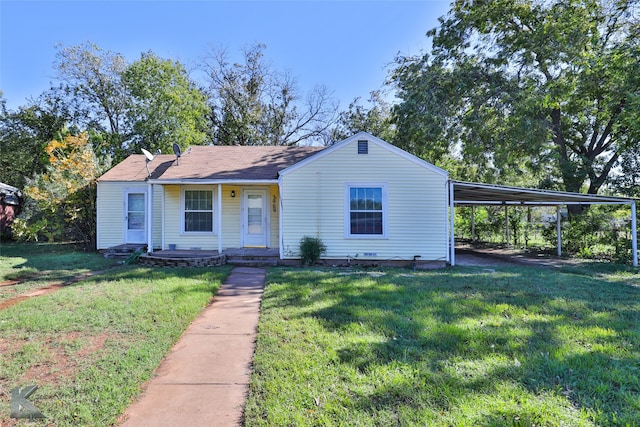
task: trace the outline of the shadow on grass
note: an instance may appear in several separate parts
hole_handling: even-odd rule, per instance
[[[426,407],[445,412],[457,412],[470,405],[474,425],[528,425],[553,422],[575,422],[575,410],[586,409],[581,416],[599,424],[636,424],[640,410],[640,328],[640,289],[598,278],[586,271],[573,272],[545,270],[531,267],[505,267],[492,270],[469,268],[412,274],[392,270],[376,278],[363,273],[342,276],[325,272],[301,272],[296,276],[296,285],[271,292],[266,305],[295,306],[301,317],[316,319],[330,334],[350,335],[336,350],[339,363],[353,367],[362,375],[374,376],[393,366],[409,372],[368,392],[353,392],[355,405],[366,412],[406,406]],[[479,404],[479,395],[491,403]],[[372,335],[379,338],[367,341],[364,337]]]
[[[197,285],[203,285],[207,286],[212,279],[212,273],[215,278],[223,281],[231,272],[232,266],[225,265],[208,268],[168,268],[146,267],[138,265],[126,265],[119,268],[109,270],[105,272],[86,279],[86,282],[90,282],[98,284],[102,282],[112,282],[135,283],[139,281],[158,281],[170,279],[182,280],[184,283],[180,285],[171,287],[171,292],[176,293],[183,293],[190,290],[197,290]]]
[[[0,269],[0,280],[31,279],[43,276],[50,276],[57,279],[56,273],[62,273],[65,278],[78,272],[92,270],[103,270],[118,265],[117,260],[107,259],[97,252],[85,252],[80,246],[71,243],[37,244],[12,243],[8,244],[3,243],[0,252],[5,267]]]

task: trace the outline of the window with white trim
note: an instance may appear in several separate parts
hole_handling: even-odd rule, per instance
[[[387,234],[386,207],[386,187],[382,184],[347,184],[345,189],[346,215],[345,221],[346,231],[346,236],[356,238],[363,237],[386,238]]]
[[[193,232],[204,233],[211,233],[214,231],[213,192],[212,190],[201,190],[185,189],[183,193],[183,231],[187,233]]]

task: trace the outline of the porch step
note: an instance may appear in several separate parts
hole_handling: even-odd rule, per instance
[[[278,258],[272,257],[258,257],[254,256],[248,257],[238,257],[236,256],[234,257],[227,258],[227,264],[230,264],[238,266],[253,267],[263,267],[278,266]]]
[[[277,266],[279,263],[279,253],[278,249],[268,248],[227,248],[224,252],[227,256],[227,263],[232,265],[252,267],[264,267]]]
[[[122,244],[106,249],[103,254],[105,258],[128,258],[129,256],[137,251],[146,252],[147,244]]]

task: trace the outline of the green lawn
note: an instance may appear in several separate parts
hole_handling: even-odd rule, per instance
[[[64,284],[81,274],[91,271],[99,271],[118,266],[118,261],[111,259],[106,259],[99,254],[76,250],[78,246],[71,244],[23,244],[1,243],[0,248],[0,283],[17,279],[20,283],[10,286],[0,286],[0,304],[4,301],[52,284]]]
[[[245,412],[246,425],[312,425],[545,426],[640,425],[640,271],[628,267],[594,263],[569,270],[557,270],[529,267],[477,268],[469,267],[419,272],[401,270],[361,271],[274,269],[270,272],[264,298],[249,398]]]
[[[11,279],[18,279],[34,277],[44,280],[63,280],[83,272],[100,270],[117,265],[117,261],[112,259],[106,259],[98,253],[87,252],[80,250],[76,250],[78,246],[71,244],[19,244],[3,242],[0,246],[0,282]]]
[[[594,263],[559,271],[532,267],[456,268],[436,271],[380,270],[271,269],[265,291],[255,359],[245,417],[247,425],[328,425],[539,426],[640,425],[640,270],[604,263]],[[27,300],[0,311],[0,425],[9,424],[9,391],[18,385],[37,384],[40,388],[31,399],[48,418],[35,425],[109,425],[115,423],[181,333],[209,301],[231,269],[227,267],[213,269],[154,269],[115,265],[114,261],[54,245],[3,245],[0,249],[0,279],[31,277],[21,285],[5,287],[18,294],[51,281],[91,270],[108,271],[50,294]]]
[[[189,324],[209,302],[230,271],[229,267],[210,269],[152,269],[133,266],[122,266],[66,287],[51,294],[32,298],[0,311],[0,425],[9,424],[9,398],[11,389],[20,385],[36,384],[40,387],[31,400],[48,417],[37,425],[111,425],[126,408],[170,348]],[[4,262],[14,263],[13,271],[31,267],[38,273],[71,276],[88,269],[109,267],[99,254],[72,253],[67,250],[48,251],[42,260],[38,250],[28,249],[9,253],[2,248],[2,275],[13,274]],[[73,262],[65,267],[65,260],[82,259],[80,264]]]

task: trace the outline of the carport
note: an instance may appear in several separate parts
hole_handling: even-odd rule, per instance
[[[500,205],[506,209],[510,206],[556,206],[556,222],[558,255],[562,254],[561,225],[559,211],[561,206],[578,205],[610,204],[619,205],[629,205],[631,210],[631,229],[633,265],[638,266],[637,226],[636,213],[636,200],[631,198],[617,197],[565,192],[498,185],[449,180],[449,216],[450,222],[449,226],[450,240],[449,244],[450,256],[450,264],[455,266],[455,245],[454,214],[456,206],[477,206]]]

